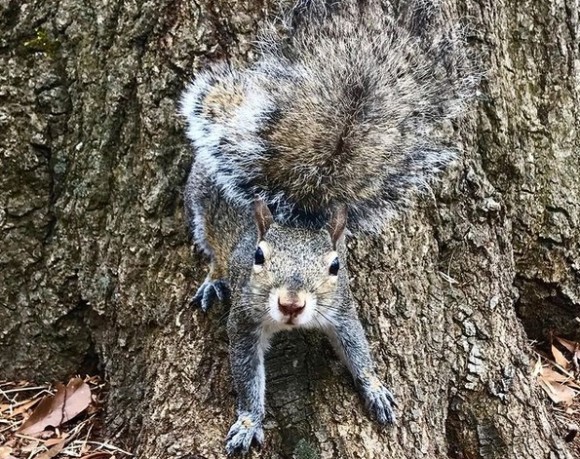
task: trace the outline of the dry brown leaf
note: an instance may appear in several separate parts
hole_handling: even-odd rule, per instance
[[[91,396],[90,387],[79,378],[74,378],[69,381],[66,387],[60,383],[56,385],[56,395],[47,397],[42,400],[32,414],[23,424],[16,433],[33,436],[39,436],[48,426],[57,427],[63,423],[73,418],[87,408],[91,402]]]
[[[46,447],[50,447],[59,443],[65,439],[67,438],[67,434],[63,434],[63,436],[56,438],[49,439],[43,442]]]
[[[572,353],[573,353],[577,350],[580,349],[580,343],[578,343],[562,338],[559,337],[555,337],[558,342],[563,345],[566,349]]]
[[[554,403],[562,403],[565,405],[569,404],[578,393],[579,392],[573,388],[579,388],[570,377],[552,369],[552,368],[546,366],[542,366],[537,377],[540,384],[547,393]]]
[[[540,383],[548,395],[554,403],[558,403],[569,404],[577,394],[574,390],[567,386],[558,382],[549,382],[541,378],[539,379]]]
[[[34,459],[51,459],[58,455],[60,452],[64,447],[66,442],[66,438],[60,440],[57,444],[53,446],[47,451],[35,457],[37,458]]]
[[[564,383],[570,380],[570,378],[556,371],[555,371],[548,367],[543,367],[538,377],[543,380],[549,383],[554,382]]]
[[[27,401],[21,405],[14,408],[12,412],[8,417],[8,419],[15,417],[23,413],[24,413],[35,405],[40,402],[41,398],[37,398],[32,400]]]
[[[569,361],[558,348],[553,345],[551,347],[552,356],[553,354],[556,363],[560,366],[566,370],[568,370],[570,366],[570,362]]]
[[[0,448],[0,459],[8,459],[8,457],[10,457],[13,450],[11,447],[3,446],[1,447]]]
[[[543,367],[539,376],[539,377],[544,379],[548,382],[557,382],[565,384],[570,387],[574,389],[580,390],[580,386],[576,382],[571,374],[566,372],[565,370],[561,370],[566,374],[556,371],[549,367]]]

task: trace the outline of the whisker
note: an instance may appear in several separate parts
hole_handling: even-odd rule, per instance
[[[318,310],[316,312],[327,321],[327,322],[336,327],[338,324],[335,319],[324,314],[322,311]]]

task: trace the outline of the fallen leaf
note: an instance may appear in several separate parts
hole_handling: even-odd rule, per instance
[[[562,338],[556,337],[556,340],[561,344],[569,351],[573,354],[576,350],[580,349],[580,343],[578,343]]]
[[[540,372],[538,377],[545,381],[549,383],[554,382],[558,382],[562,383],[570,380],[570,378],[556,371],[555,371],[548,367],[543,367]]]
[[[540,383],[548,395],[554,403],[558,403],[569,404],[577,394],[574,390],[567,386],[558,382],[549,382],[540,378]]]
[[[553,345],[552,344],[551,351],[557,364],[566,370],[570,368],[570,363],[569,361],[558,348]]]
[[[37,458],[34,459],[51,459],[53,458],[60,453],[60,452],[64,447],[66,442],[66,438],[65,438],[60,441],[60,442],[53,446],[47,451],[35,457]]]
[[[49,440],[44,441],[44,445],[47,447],[50,447],[59,443],[67,438],[67,434],[64,434],[64,436],[57,438],[47,439]]]
[[[36,399],[30,400],[26,402],[21,405],[14,408],[11,413],[8,417],[9,419],[19,415],[26,412],[29,409],[38,403],[42,399],[38,398]]]
[[[11,447],[3,446],[1,447],[0,448],[0,459],[6,459],[11,456],[11,454],[13,450]]]
[[[41,401],[32,414],[17,431],[17,433],[33,436],[39,436],[48,426],[57,427],[76,416],[87,408],[91,402],[91,396],[90,387],[79,378],[74,378],[69,381],[66,387],[60,383],[56,385],[56,394],[52,396],[46,397]]]

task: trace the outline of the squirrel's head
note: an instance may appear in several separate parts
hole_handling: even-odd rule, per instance
[[[338,249],[343,242],[343,235],[346,223],[346,208],[339,208],[333,214],[326,229],[314,230],[282,226],[274,222],[268,206],[259,198],[255,205],[255,215],[258,232],[258,239],[250,283],[252,295],[260,299],[260,306],[265,307],[264,320],[273,322],[277,325],[298,326],[322,326],[332,320],[337,307],[334,303],[340,277],[344,276]]]

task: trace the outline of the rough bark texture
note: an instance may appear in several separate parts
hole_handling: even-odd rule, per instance
[[[192,252],[185,227],[181,194],[191,157],[176,110],[176,98],[188,79],[207,61],[224,57],[239,62],[251,58],[251,43],[259,21],[277,10],[272,1],[42,1],[0,0],[0,148],[2,167],[0,178],[0,378],[52,379],[81,371],[102,371],[111,384],[106,428],[140,457],[223,457],[223,440],[234,415],[225,330],[226,309],[215,308],[207,316],[187,307],[188,298],[204,275],[205,262]],[[380,238],[352,240],[350,267],[361,316],[381,372],[399,400],[399,422],[393,429],[381,429],[368,419],[344,369],[320,335],[298,334],[280,338],[269,358],[267,446],[253,457],[392,458],[571,458],[551,423],[546,403],[531,377],[527,336],[515,312],[519,312],[530,335],[536,338],[553,326],[579,337],[577,316],[580,303],[580,192],[578,4],[576,0],[460,0],[444,5],[450,17],[466,17],[486,75],[480,103],[462,132],[465,157],[446,177],[435,198],[424,200],[413,212],[392,223]]]

